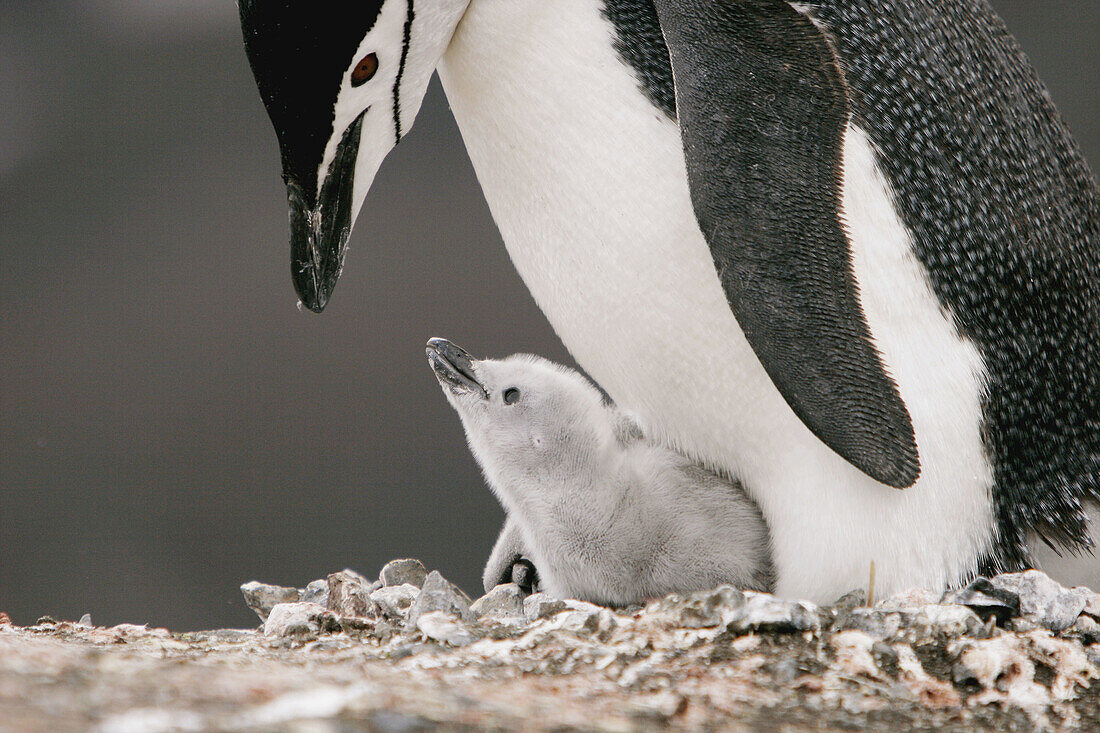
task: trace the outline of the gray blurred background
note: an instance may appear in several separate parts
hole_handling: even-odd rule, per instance
[[[569,359],[512,269],[488,212],[439,87],[434,82],[416,126],[384,166],[362,212],[336,297],[322,317],[298,311],[289,276],[286,212],[275,139],[247,69],[232,0],[0,0],[0,609],[25,624],[44,614],[71,619],[90,611],[96,623],[143,622],[180,629],[255,624],[236,587],[249,579],[298,585],[347,565],[373,577],[387,558],[416,555],[473,593],[502,516],[466,449],[460,427],[422,357],[424,341],[439,334],[488,356],[529,350],[559,360]],[[1093,165],[1100,159],[1100,4],[1094,0],[993,0],[1037,67]]]

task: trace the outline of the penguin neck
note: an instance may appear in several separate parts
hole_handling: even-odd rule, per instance
[[[485,0],[472,0],[439,64],[438,73],[464,137],[500,133],[510,125],[530,123],[530,93],[558,108],[563,99],[586,104],[577,91],[598,82],[609,62],[628,70],[636,81],[639,94],[645,97],[659,116],[675,121],[675,97],[671,63],[652,0]],[[498,129],[480,129],[484,123],[476,119],[484,109],[491,109]],[[528,129],[536,136],[541,131]]]
[[[621,451],[615,449],[610,441],[597,440],[583,445],[562,446],[549,452],[545,458],[532,463],[497,460],[488,473],[491,484],[506,509],[534,532],[558,535],[563,531],[585,535],[590,535],[612,525],[622,512],[623,500],[629,483],[626,479]]]

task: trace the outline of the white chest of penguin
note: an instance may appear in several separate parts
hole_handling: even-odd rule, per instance
[[[771,528],[779,593],[826,602],[866,582],[870,561],[875,561],[881,592],[954,582],[971,569],[992,527],[989,468],[979,438],[982,363],[973,347],[959,336],[932,296],[862,134],[850,131],[845,151],[845,207],[863,305],[877,344],[911,414],[922,462],[922,478],[905,492],[887,488],[854,469],[812,435],[789,409],[752,352],[728,306],[706,243],[693,216],[679,131],[643,94],[632,71],[613,50],[614,33],[597,0],[473,0],[438,70],[478,177],[516,268],[570,352],[618,403],[638,413],[648,430],[694,458],[737,476],[762,510]]]

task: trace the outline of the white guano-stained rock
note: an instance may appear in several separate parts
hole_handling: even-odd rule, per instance
[[[421,614],[416,621],[416,628],[422,632],[426,638],[453,646],[464,646],[477,640],[477,635],[457,618],[451,614],[441,611],[432,611]]]
[[[268,636],[284,637],[305,636],[318,633],[321,629],[321,618],[329,611],[323,607],[317,604],[305,602],[295,602],[277,604],[272,608],[264,625],[264,634]]]

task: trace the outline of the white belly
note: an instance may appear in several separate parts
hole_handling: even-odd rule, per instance
[[[571,354],[620,404],[637,412],[650,430],[683,451],[740,479],[770,522],[780,593],[824,601],[866,584],[871,561],[876,564],[878,593],[956,582],[971,569],[992,535],[991,476],[979,436],[982,365],[977,351],[959,335],[932,295],[863,133],[851,128],[846,144],[845,214],[852,238],[862,301],[876,342],[911,413],[922,461],[922,478],[905,492],[885,487],[850,466],[809,432],[782,399],[752,352],[727,304],[707,247],[693,216],[678,128],[647,101],[612,47],[613,30],[600,14],[599,0],[473,0],[439,71],[484,192],[517,269]]]

